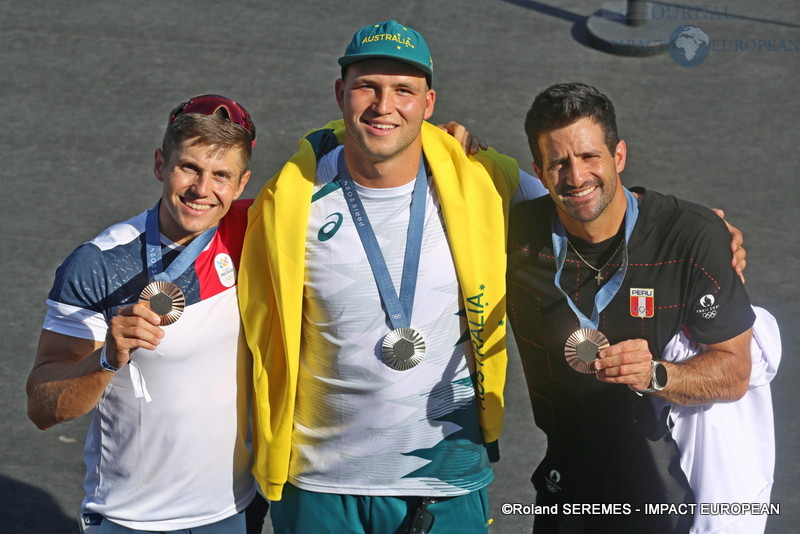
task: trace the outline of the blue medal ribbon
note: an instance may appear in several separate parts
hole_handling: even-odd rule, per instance
[[[194,239],[183,250],[172,262],[166,270],[162,272],[163,261],[158,217],[161,200],[159,200],[152,209],[148,211],[146,218],[145,236],[146,267],[149,281],[155,281],[172,282],[188,269],[213,238],[217,230],[216,226],[207,229]],[[130,372],[135,398],[143,398],[149,403],[152,399],[146,385],[144,376],[136,362],[130,359]]]
[[[636,197],[628,189],[624,188],[627,206],[625,216],[624,233],[625,245],[623,249],[623,259],[622,264],[609,281],[600,288],[595,296],[591,320],[587,318],[577,307],[573,301],[561,287],[560,280],[566,258],[568,243],[565,229],[558,216],[557,210],[554,214],[551,228],[553,248],[557,270],[555,276],[555,285],[564,296],[580,323],[580,328],[586,328],[597,329],[599,324],[599,315],[611,301],[617,293],[622,285],[628,266],[628,243],[638,216],[638,203]]]
[[[344,161],[344,150],[341,150],[338,159],[338,180],[369,262],[383,303],[393,329],[410,327],[410,323],[416,286],[423,230],[427,189],[427,176],[423,159],[421,156],[412,196],[399,299],[382,253],[355,185]]]
[[[168,268],[162,272],[162,252],[158,216],[160,204],[160,199],[153,208],[148,211],[146,222],[146,251],[148,279],[153,280],[171,282],[180,276],[192,264],[213,238],[217,229],[217,225],[207,229],[198,236],[173,260]]]

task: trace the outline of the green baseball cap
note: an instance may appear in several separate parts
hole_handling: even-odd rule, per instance
[[[375,58],[387,58],[407,63],[423,71],[428,77],[429,85],[432,81],[433,69],[433,63],[427,43],[421,33],[394,20],[367,25],[355,33],[343,56],[338,59],[340,66],[344,68],[358,61]]]

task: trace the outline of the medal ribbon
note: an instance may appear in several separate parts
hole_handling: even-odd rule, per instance
[[[133,386],[135,398],[144,398],[147,403],[151,402],[152,400],[151,396],[147,388],[143,374],[137,363],[131,359],[129,362],[129,369]]]
[[[573,301],[561,287],[560,280],[566,258],[568,243],[565,229],[558,216],[558,212],[554,213],[551,227],[553,248],[557,270],[555,276],[555,285],[564,296],[580,323],[580,328],[586,328],[597,329],[599,324],[599,315],[611,301],[620,289],[628,267],[628,242],[633,231],[638,214],[638,203],[636,197],[624,187],[627,205],[624,224],[625,234],[625,243],[622,264],[609,281],[600,288],[595,296],[591,320],[587,318],[577,307]]]
[[[153,208],[148,211],[146,222],[146,251],[148,279],[153,280],[171,282],[182,274],[192,264],[213,238],[217,228],[216,226],[207,229],[194,239],[184,249],[171,263],[167,269],[162,272],[162,255],[158,216],[160,204],[160,199]]]
[[[146,219],[145,235],[147,272],[149,280],[153,280],[171,282],[185,272],[214,237],[217,227],[212,227],[206,230],[198,236],[175,258],[167,269],[162,272],[162,259],[161,241],[158,220],[158,215],[161,201],[159,200],[153,208],[149,210]],[[130,372],[135,398],[143,398],[149,403],[152,399],[146,385],[146,382],[139,366],[131,359],[129,363]]]
[[[409,327],[415,293],[423,230],[427,189],[427,176],[423,159],[421,156],[412,196],[399,299],[382,253],[355,185],[344,161],[344,150],[341,150],[337,161],[339,183],[369,262],[383,303],[393,329]]]

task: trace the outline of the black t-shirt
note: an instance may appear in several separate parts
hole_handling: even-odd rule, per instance
[[[680,493],[688,487],[677,463],[677,450],[662,421],[655,420],[648,398],[639,397],[626,386],[602,383],[592,375],[578,373],[565,363],[564,343],[581,325],[554,283],[556,269],[550,228],[556,207],[548,196],[518,204],[512,209],[509,228],[508,312],[525,370],[536,423],[548,436],[548,454],[533,477],[540,498],[578,502],[672,502],[691,498]],[[639,215],[628,246],[629,266],[619,292],[601,314],[598,328],[613,344],[628,339],[645,338],[656,360],[670,339],[681,330],[694,342],[712,344],[732,338],[753,326],[754,316],[744,287],[731,267],[730,236],[723,222],[706,208],[650,191],[640,190]],[[569,247],[560,285],[581,311],[590,318],[597,286],[595,274]],[[569,236],[579,253],[596,267],[608,261],[602,272],[605,284],[619,267],[624,254],[614,237],[597,248]],[[560,479],[554,488],[553,475]]]

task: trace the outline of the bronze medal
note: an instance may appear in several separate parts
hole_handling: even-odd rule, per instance
[[[181,316],[185,307],[185,298],[183,293],[180,288],[171,282],[161,281],[154,281],[147,284],[140,294],[140,303],[148,307],[161,317],[161,326],[167,326],[177,321]]]
[[[587,374],[591,374],[596,372],[593,366],[594,361],[598,358],[600,350],[608,347],[609,343],[605,335],[598,331],[593,329],[580,329],[572,334],[566,341],[564,350],[567,363],[574,369],[579,372]]]

